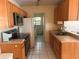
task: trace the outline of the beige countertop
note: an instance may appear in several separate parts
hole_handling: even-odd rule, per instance
[[[0,42],[0,44],[20,44],[24,43],[25,39],[13,39],[15,40],[8,41]]]
[[[57,39],[63,43],[66,43],[64,42],[69,43],[70,42],[79,43],[79,39],[69,35],[58,35],[54,34],[58,31],[50,31],[52,35],[56,37]]]
[[[3,53],[1,54],[0,55],[0,59],[13,59],[13,53]]]

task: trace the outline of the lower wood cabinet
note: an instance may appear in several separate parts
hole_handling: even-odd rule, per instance
[[[0,44],[1,48],[1,52],[4,53],[13,53],[13,59],[25,59],[25,48],[24,43],[20,44]]]
[[[50,45],[55,54],[57,59],[61,59],[61,42],[58,40],[57,40],[55,36],[53,36],[50,32]]]
[[[70,37],[70,38],[68,38],[64,36],[65,38],[64,42],[62,41],[63,40],[62,36],[61,37],[58,37],[56,35],[52,34],[51,32],[49,36],[50,36],[50,45],[55,54],[57,59],[79,59],[79,41],[76,39],[75,38],[72,38]],[[72,41],[72,40],[75,40],[75,41]],[[66,38],[67,38],[67,41]],[[71,40],[71,41],[70,41]],[[77,40],[77,41],[76,41]]]

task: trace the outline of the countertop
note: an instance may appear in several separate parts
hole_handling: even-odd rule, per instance
[[[13,59],[13,53],[3,53],[1,54],[0,55],[0,59]]]
[[[65,43],[72,42],[77,43],[78,42],[79,44],[79,39],[74,37],[70,35],[58,35],[54,34],[58,31],[50,31],[50,33],[60,41],[63,43],[67,42]]]
[[[24,43],[25,39],[15,39],[8,41],[0,42],[0,44],[20,44]]]

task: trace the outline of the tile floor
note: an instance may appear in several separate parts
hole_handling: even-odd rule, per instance
[[[36,44],[35,48],[30,50],[30,52],[28,56],[28,59],[56,59],[56,58],[49,45],[45,43],[42,36],[38,36],[36,40]]]

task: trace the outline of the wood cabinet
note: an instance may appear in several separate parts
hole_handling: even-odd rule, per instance
[[[8,27],[8,24],[7,21],[8,23],[7,19],[8,21],[7,16],[7,0],[0,0],[0,29],[2,29],[6,27]]]
[[[14,26],[13,13],[14,12],[15,12],[23,16],[26,16],[27,18],[27,13],[19,7],[11,3],[10,1],[6,0],[0,0],[0,29],[4,29],[9,28]]]
[[[78,8],[78,21],[79,19],[79,7]],[[77,5],[79,6],[79,4]]]
[[[71,0],[73,1],[69,0],[64,0],[64,4],[63,2],[64,7],[67,7],[63,9],[65,10],[64,14],[64,19],[74,21],[74,20],[78,20],[78,6],[79,8],[78,4],[79,0]],[[66,13],[67,15],[68,16],[65,15]],[[67,8],[67,9],[66,10],[66,8]]]
[[[55,54],[57,59],[61,59],[61,43],[58,39],[57,41],[57,38],[50,33],[50,45]]]
[[[17,6],[13,4],[13,12],[15,12],[19,14],[20,14],[19,6],[18,8]]]
[[[77,39],[70,36],[66,37],[68,36],[57,36],[54,34],[50,33],[50,44],[51,48],[55,54],[57,59],[79,59],[79,41]]]
[[[27,13],[19,7],[13,4],[13,12],[15,12],[23,16],[26,16],[27,18]]]
[[[9,1],[7,6],[8,18],[8,23],[9,27],[13,27],[14,25],[13,14],[13,6]]]
[[[57,19],[55,18],[54,18],[56,23],[56,21],[66,21],[70,20],[71,21],[78,20],[78,6],[79,8],[78,3],[79,1],[77,0],[63,0],[60,4],[59,3],[55,9],[56,10],[58,11],[54,11],[56,12],[53,14],[57,14],[54,16],[58,18]]]
[[[54,23],[57,23],[58,19],[58,7],[55,7],[54,12]]]
[[[18,43],[10,42],[12,43],[8,43],[4,42],[6,43],[0,43],[1,48],[1,52],[4,53],[13,53],[13,59],[25,59],[25,46],[23,41],[23,43],[19,42],[21,43],[16,42]]]
[[[0,0],[0,22],[1,26],[0,24],[0,29],[5,29],[6,28],[13,27],[14,26],[13,21],[13,15],[12,8],[12,4],[7,1],[9,0]]]

